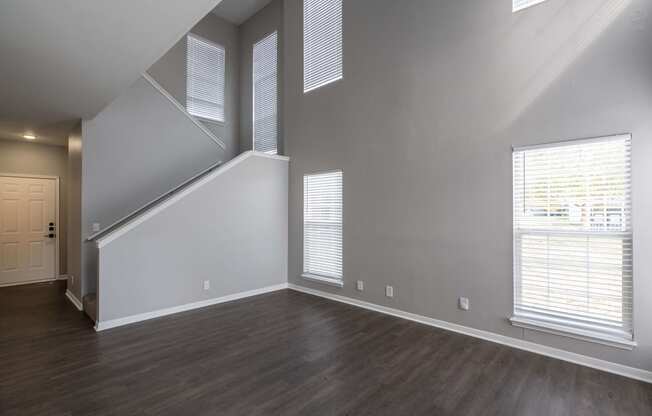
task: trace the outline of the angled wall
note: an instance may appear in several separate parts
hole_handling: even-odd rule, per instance
[[[92,234],[92,223],[98,223],[103,228],[149,202],[215,163],[226,158],[225,151],[171,101],[142,76],[130,88],[92,120],[84,121],[82,125],[83,145],[82,206],[82,238],[85,239]],[[96,287],[96,261],[92,244],[85,242],[82,263],[83,285],[82,295],[94,292]]]
[[[242,293],[282,286],[287,282],[287,213],[288,159],[247,152],[237,157],[161,206],[153,215],[146,215],[141,220],[99,240],[99,268],[100,278],[98,291],[99,313],[98,330],[148,318],[171,310],[178,311],[199,304],[205,306],[213,300]],[[204,286],[205,280],[210,282],[209,289]]]
[[[240,153],[239,138],[239,74],[240,56],[238,27],[210,13],[194,26],[190,32],[224,47],[226,55],[225,82],[225,119],[224,123],[208,120],[201,120],[205,125],[225,143],[227,160]],[[147,71],[158,82],[179,102],[185,106],[186,102],[187,70],[187,45],[185,35],[162,57]]]

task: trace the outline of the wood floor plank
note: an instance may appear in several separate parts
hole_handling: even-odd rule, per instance
[[[652,385],[434,328],[296,292],[282,291],[197,310],[95,334],[91,322],[65,299],[62,282],[0,289],[0,416],[157,415],[471,415],[553,415],[557,416],[598,415],[613,416],[652,415]]]

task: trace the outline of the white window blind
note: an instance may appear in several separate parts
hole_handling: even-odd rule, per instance
[[[304,34],[304,93],[338,80],[342,78],[342,0],[304,0],[303,30]]]
[[[631,136],[615,136],[606,138],[570,142],[554,145],[515,149],[513,156],[514,239],[514,323],[593,339],[625,344],[633,340],[632,314],[633,264],[631,194]]]
[[[516,12],[527,8],[544,2],[545,0],[512,0],[513,4],[513,12]]]
[[[195,116],[211,120],[223,122],[224,118],[225,63],[225,50],[220,46],[194,35],[187,35],[187,109],[189,113]]]
[[[304,277],[315,277],[329,279],[336,282],[341,282],[342,277],[342,171],[329,172],[304,176],[304,243]]]
[[[253,126],[254,150],[271,154],[277,154],[277,31],[253,45]]]

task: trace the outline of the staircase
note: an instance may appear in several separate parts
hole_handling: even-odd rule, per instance
[[[228,161],[232,151],[145,72],[136,83],[92,120],[83,122],[86,176],[83,192],[87,201],[92,201],[82,220],[87,227],[96,222],[109,225],[85,237],[83,248],[83,304],[86,312],[100,330],[281,288],[287,287],[288,175],[288,158],[248,151]],[[108,189],[101,177],[121,186]],[[208,166],[197,173],[196,166]]]
[[[93,322],[97,322],[97,297],[95,293],[84,296],[83,301],[83,309],[86,314]]]
[[[97,257],[93,242],[145,214],[218,168],[230,156],[223,141],[191,114],[155,80],[144,72],[135,83],[96,117],[83,125],[86,169],[87,180],[83,192],[87,200],[94,202],[86,211],[81,223],[87,224],[98,222],[109,225],[96,232],[85,231],[83,250],[83,290],[82,299],[95,293],[97,288],[97,267],[94,263]],[[89,305],[86,310],[94,320],[98,316],[94,307]],[[106,190],[107,183],[120,185]],[[144,149],[151,149],[152,155],[143,153]]]
[[[203,171],[187,180],[150,202],[141,207],[124,217],[119,219],[104,229],[88,237],[87,241],[92,242],[96,242],[117,230],[126,229],[129,225],[134,223],[150,214],[159,207],[179,193],[181,193],[217,169],[223,163],[219,161]],[[97,322],[97,297],[96,293],[91,293],[83,296],[83,304],[85,313],[95,322]]]
[[[212,167],[89,238],[96,245],[98,260],[98,296],[88,298],[94,302],[92,314],[98,331],[127,324],[282,288],[287,287],[288,173],[289,158],[248,151],[225,163]]]

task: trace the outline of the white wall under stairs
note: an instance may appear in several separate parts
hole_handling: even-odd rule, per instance
[[[99,307],[97,329],[101,330],[171,313],[208,305],[244,294],[259,293],[285,286],[287,281],[287,250],[288,158],[252,152],[245,152],[142,216],[97,240],[99,256],[98,268],[99,278],[97,297]],[[210,287],[205,289],[205,281],[210,281]]]
[[[83,155],[82,184],[82,236],[84,240],[93,233],[92,224],[97,223],[103,228],[148,203],[219,161],[227,162],[223,143],[194,118],[149,76],[144,74],[133,85],[92,120],[84,121],[82,125],[82,151]],[[97,266],[94,246],[90,243],[85,243],[82,252],[82,296],[96,291],[96,276]]]

